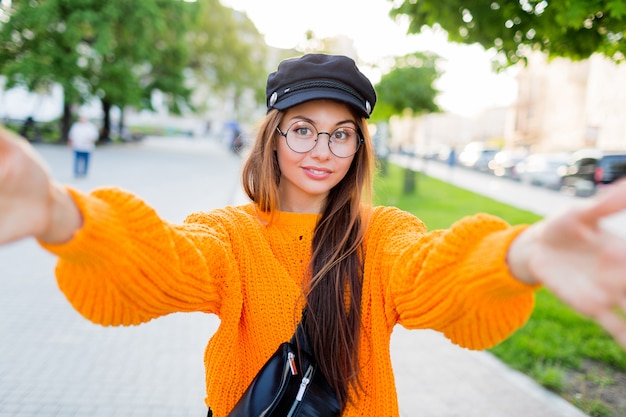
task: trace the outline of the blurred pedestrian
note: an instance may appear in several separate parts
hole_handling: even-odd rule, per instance
[[[599,227],[605,217],[626,209],[626,181],[611,186],[596,200],[531,225],[510,225],[498,217],[483,213],[461,219],[448,229],[429,231],[420,218],[394,207],[373,206],[370,197],[376,152],[366,124],[377,98],[373,87],[348,56],[310,54],[281,62],[266,82],[267,111],[243,168],[243,187],[251,202],[192,214],[180,225],[165,221],[139,197],[115,187],[104,187],[88,193],[55,183],[31,146],[14,135],[0,130],[0,244],[31,236],[59,259],[56,269],[58,285],[75,308],[88,319],[103,325],[135,325],[176,312],[199,312],[218,315],[222,322],[205,349],[206,403],[213,417],[228,417],[259,370],[282,342],[290,339],[306,306],[305,332],[319,367],[315,374],[326,378],[343,417],[369,416],[398,417],[399,413],[389,345],[395,326],[439,331],[454,343],[468,349],[486,349],[501,342],[526,323],[533,309],[535,291],[543,285],[578,311],[593,318],[626,348],[626,239]],[[303,379],[292,409],[308,398],[307,381]],[[280,375],[303,375],[296,362],[289,362]]]
[[[29,116],[24,122],[21,129],[19,133],[28,140],[33,141],[37,139],[39,135],[38,129],[37,128],[33,117]]]
[[[449,167],[452,168],[456,165],[456,161],[457,157],[456,155],[456,151],[455,147],[451,147],[449,153],[447,162]]]
[[[232,152],[239,155],[244,147],[244,141],[242,131],[239,123],[235,121],[232,121],[228,124],[230,132],[229,145]]]
[[[98,129],[85,115],[81,114],[76,122],[71,127],[69,133],[69,145],[74,153],[74,177],[81,178],[87,176],[90,160],[90,156],[94,149],[99,136]]]

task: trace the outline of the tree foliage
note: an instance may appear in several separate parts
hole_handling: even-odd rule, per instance
[[[0,73],[7,77],[7,88],[22,85],[31,91],[44,90],[56,82],[63,87],[67,100],[78,100],[83,92],[81,88],[86,78],[86,72],[81,65],[77,65],[81,53],[75,48],[82,38],[81,28],[84,23],[81,18],[81,25],[73,25],[70,16],[72,12],[57,1],[49,1],[31,4],[27,1],[18,0],[13,2],[13,6],[0,30]]]
[[[372,116],[372,120],[387,120],[394,115],[402,114],[408,111],[415,115],[425,113],[438,112],[439,108],[435,102],[438,92],[434,86],[435,81],[440,77],[440,73],[436,66],[438,56],[432,54],[419,52],[396,58],[394,68],[383,76],[376,86],[378,101]]]
[[[118,0],[114,1],[90,0],[14,0],[8,13],[0,13],[0,73],[7,78],[6,88],[22,85],[30,91],[42,91],[56,83],[63,88],[65,104],[62,131],[67,132],[70,119],[67,113],[75,106],[95,97],[100,98],[105,116],[104,130],[108,133],[108,113],[112,106],[125,107],[151,108],[151,98],[154,91],[164,92],[168,109],[179,113],[183,107],[190,107],[190,81],[192,73],[204,75],[194,79],[200,82],[210,80],[213,89],[230,88],[240,91],[249,88],[256,90],[258,99],[263,88],[258,84],[266,70],[262,63],[266,56],[261,35],[245,16],[221,5],[218,0],[200,0],[194,3],[177,0]]]
[[[55,83],[62,86],[64,93],[64,113],[61,133],[66,136],[71,120],[68,113],[73,105],[82,103],[94,97],[101,97],[106,120],[110,106],[145,105],[150,101],[146,99],[156,87],[172,95],[186,99],[189,93],[184,87],[181,72],[186,61],[183,41],[184,27],[177,23],[182,14],[182,2],[165,0],[120,0],[113,2],[94,0],[15,0],[0,30],[0,73],[7,77],[7,88],[23,84],[30,92],[44,89]]]
[[[197,79],[211,86],[214,91],[219,92],[231,91],[236,101],[244,91],[252,90],[257,101],[263,101],[264,87],[264,77],[266,73],[266,66],[267,48],[263,38],[256,27],[246,15],[223,6],[219,0],[201,0],[187,5],[193,10],[190,27],[186,36],[187,42],[191,50],[191,55],[189,66],[193,71]]]
[[[449,40],[466,44],[479,43],[486,49],[495,48],[505,59],[502,65],[510,65],[525,60],[531,51],[543,51],[551,57],[567,57],[574,60],[584,59],[595,53],[600,53],[618,62],[623,61],[626,54],[626,3],[622,0],[576,0],[558,1],[536,0],[403,0],[395,3],[390,13],[392,17],[406,17],[409,22],[409,33],[420,33],[424,27],[442,27],[448,34]]]

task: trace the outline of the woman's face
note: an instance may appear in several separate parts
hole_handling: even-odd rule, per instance
[[[352,162],[354,155],[342,158],[333,154],[329,147],[329,134],[319,134],[313,149],[302,153],[295,152],[288,145],[286,137],[278,136],[276,144],[277,157],[281,173],[279,189],[281,210],[295,212],[320,213],[324,200],[331,189],[341,181],[346,174]],[[293,107],[287,110],[279,126],[280,131],[286,133],[295,122],[307,122],[314,127],[317,132],[326,132],[331,133],[340,128],[348,128],[357,129],[356,121],[348,105],[330,100],[313,100]]]

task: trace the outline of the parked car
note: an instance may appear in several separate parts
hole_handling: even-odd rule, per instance
[[[523,150],[504,150],[497,153],[488,165],[493,174],[499,177],[509,178],[514,180],[518,180],[517,164],[526,158],[527,152]]]
[[[493,159],[498,152],[498,149],[466,149],[459,154],[458,162],[459,160],[460,165],[480,171],[485,172],[489,171],[489,164]]]
[[[516,171],[520,181],[524,183],[548,188],[556,190],[560,189],[563,171],[567,165],[570,157],[570,153],[539,153],[532,154],[516,165]]]
[[[596,193],[598,190],[622,177],[626,177],[626,151],[602,151],[595,149],[588,149],[575,152],[566,168],[561,180],[561,190],[568,194],[578,196],[590,196]]]

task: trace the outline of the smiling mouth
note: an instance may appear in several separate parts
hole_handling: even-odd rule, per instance
[[[329,174],[330,172],[326,170],[319,170],[311,168],[307,168],[308,171],[314,174],[318,175]]]

